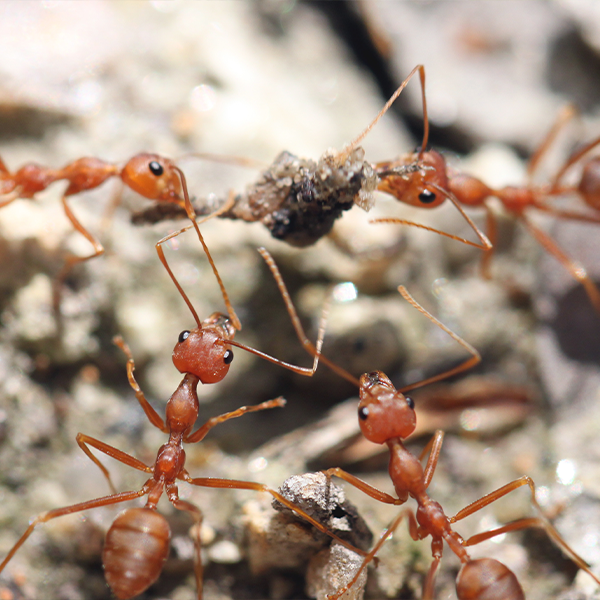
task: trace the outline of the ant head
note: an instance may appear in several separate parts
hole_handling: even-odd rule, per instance
[[[149,199],[162,201],[181,202],[181,183],[173,161],[155,154],[142,153],[135,156],[125,165],[121,174],[121,178],[126,185],[139,194]]]
[[[199,327],[193,330],[181,332],[172,356],[175,367],[182,373],[190,373],[196,376],[203,383],[215,383],[221,381],[227,374],[233,358],[233,352],[227,341],[232,339],[235,333],[235,329],[227,317],[219,313],[213,313],[209,318],[203,321]]]
[[[402,202],[418,207],[431,208],[438,207],[447,197],[440,190],[447,190],[448,184],[445,159],[440,153],[434,150],[429,150],[421,153],[417,152],[401,160],[400,164],[388,163],[382,163],[383,173],[377,189],[392,195]],[[418,168],[410,169],[406,174],[394,174],[393,169],[395,165],[400,172],[399,167],[416,162]]]
[[[406,438],[413,432],[416,426],[416,417],[414,409],[414,402],[396,390],[388,377],[380,371],[362,374],[360,381],[360,401],[358,409],[359,423],[363,435],[370,441],[381,444],[395,438]]]

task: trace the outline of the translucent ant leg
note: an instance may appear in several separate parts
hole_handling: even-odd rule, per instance
[[[195,523],[196,534],[193,539],[195,552],[194,563],[194,572],[196,583],[197,599],[202,600],[203,590],[203,567],[201,555],[201,525],[203,520],[203,516],[201,510],[193,504],[179,498],[178,494],[178,490],[176,485],[165,486],[167,494],[170,501],[176,509],[187,512],[191,515]]]
[[[433,436],[423,450],[418,460],[422,460],[425,455],[429,452],[428,460],[424,470],[424,485],[426,490],[429,487],[435,471],[440,455],[444,437],[444,431],[437,429]]]
[[[449,335],[458,343],[470,353],[472,356],[459,365],[442,373],[404,387],[398,390],[401,393],[441,380],[462,372],[471,368],[481,361],[481,356],[476,349],[434,317],[412,298],[404,286],[398,286],[399,293],[415,308],[424,315],[432,322]]]
[[[364,557],[368,555],[366,552],[357,548],[337,535],[287,499],[278,492],[261,483],[228,479],[212,478],[192,478],[187,471],[183,470],[179,478],[193,485],[204,487],[226,489],[237,489],[250,490],[268,493],[286,507],[294,512],[317,528],[320,531],[328,535],[348,549]]]
[[[210,419],[195,432],[190,434],[183,439],[184,443],[195,443],[201,441],[213,427],[228,420],[239,417],[246,414],[263,410],[285,406],[286,400],[282,397],[261,403],[257,405],[248,406],[244,406],[232,411]]]
[[[36,526],[41,523],[44,523],[58,517],[79,512],[90,509],[119,503],[135,499],[148,493],[149,486],[145,485],[141,490],[124,492],[103,497],[69,506],[56,509],[42,513],[33,519],[25,532],[14,545],[0,565],[0,573],[19,549],[33,532]]]
[[[73,255],[67,256],[65,263],[56,278],[54,283],[53,306],[55,314],[60,315],[61,290],[65,280],[72,268],[79,263],[84,262],[101,255],[104,253],[104,248],[100,242],[84,227],[75,216],[67,202],[67,196],[62,196],[62,203],[65,214],[75,229],[88,240],[94,249],[94,253],[84,257]]]
[[[101,441],[82,433],[78,433],[76,439],[79,446],[89,459],[97,465],[104,475],[107,480],[113,494],[117,493],[116,489],[111,479],[109,472],[106,468],[91,451],[88,447],[88,445],[125,464],[143,472],[152,473],[153,469],[137,459],[120,450],[117,449]]]
[[[547,234],[536,226],[522,214],[522,219],[527,228],[544,249],[557,259],[569,272],[573,278],[583,285],[590,301],[597,312],[600,313],[600,291],[581,264],[569,258],[553,239]]]
[[[517,520],[494,530],[477,534],[465,540],[464,545],[471,546],[501,534],[530,527],[538,527],[544,529],[548,535],[578,567],[586,572],[600,585],[600,579],[592,573],[588,565],[567,543],[557,530],[545,517],[531,517]],[[523,476],[511,482],[473,502],[449,519],[452,524],[469,516],[511,492],[523,486],[528,485],[531,493],[531,503],[540,514],[544,514],[535,497],[535,483],[529,476]]]
[[[386,504],[396,505],[400,505],[406,502],[408,496],[405,498],[396,498],[386,493],[381,491],[351,474],[339,468],[335,467],[322,471],[328,478],[335,476],[345,481],[376,500]]]
[[[157,412],[149,403],[134,376],[135,365],[133,357],[130,349],[121,336],[114,336],[113,343],[119,347],[123,351],[127,358],[127,371],[129,383],[134,391],[138,401],[152,425],[165,433],[170,433],[169,429],[162,418]]]
[[[529,159],[526,172],[527,178],[527,184],[531,185],[534,174],[538,167],[540,162],[544,155],[553,144],[561,129],[578,114],[577,109],[572,104],[568,104],[560,109],[556,120],[540,144]]]
[[[482,232],[459,204],[454,195],[448,192],[441,187],[431,183],[429,187],[434,187],[450,200],[478,237],[480,243],[474,242],[462,237],[451,234],[420,223],[398,218],[381,218],[370,220],[369,223],[394,223],[407,225],[423,229],[454,240],[459,241],[467,245],[486,251],[492,250],[493,245],[485,234]]]

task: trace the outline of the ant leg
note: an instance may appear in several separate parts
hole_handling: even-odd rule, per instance
[[[187,512],[191,515],[195,522],[196,534],[194,537],[194,547],[195,551],[194,570],[198,600],[202,600],[203,590],[203,567],[201,553],[201,526],[203,519],[203,515],[199,508],[189,502],[180,499],[178,495],[178,490],[175,484],[166,486],[166,491],[170,501],[176,509]]]
[[[459,241],[467,245],[489,252],[493,246],[488,238],[477,226],[460,205],[453,194],[436,185],[431,182],[430,186],[435,188],[450,200],[478,237],[480,243],[474,242],[462,237],[446,232],[415,222],[398,218],[383,218],[370,220],[369,223],[394,223],[407,225],[423,229],[454,240]]]
[[[481,260],[481,276],[485,279],[491,279],[491,271],[490,267],[497,239],[497,219],[491,208],[484,202],[483,206],[486,212],[486,231],[492,247],[483,254]]]
[[[566,104],[560,111],[555,122],[543,140],[531,156],[528,163],[526,171],[527,185],[531,185],[533,177],[542,157],[553,143],[562,128],[578,114],[577,108],[570,104]],[[561,170],[568,168],[570,165],[568,160],[565,166]],[[557,182],[560,177],[555,177],[553,184]]]
[[[443,548],[443,543],[441,539],[432,539],[432,549],[433,561],[428,571],[424,584],[422,596],[422,600],[433,600],[433,595],[438,568],[442,558]]]
[[[567,269],[574,279],[582,284],[590,300],[596,311],[600,313],[600,291],[581,264],[569,258],[552,238],[547,234],[536,226],[522,214],[522,219],[527,228],[544,249],[548,251],[553,256]]]
[[[146,484],[141,490],[124,492],[107,496],[73,505],[52,510],[39,515],[31,521],[29,526],[25,532],[14,545],[0,565],[0,572],[1,572],[30,535],[38,524],[43,523],[58,517],[79,512],[90,509],[119,503],[135,499],[148,493],[148,487]]]
[[[113,494],[117,493],[116,489],[111,479],[109,472],[106,468],[91,451],[87,445],[91,446],[122,463],[144,472],[152,473],[153,469],[137,459],[120,450],[113,447],[101,441],[82,433],[78,433],[76,439],[79,446],[82,450],[98,467],[102,472],[107,480]]]
[[[320,531],[328,535],[348,549],[364,557],[368,555],[366,552],[357,548],[337,535],[276,491],[261,483],[228,479],[212,478],[192,478],[184,468],[178,478],[192,485],[203,487],[227,489],[237,489],[250,490],[269,493],[278,501],[286,507],[294,512],[317,528]]]
[[[539,200],[535,200],[532,205],[539,210],[551,214],[556,217],[561,219],[592,223],[600,223],[600,216],[574,211],[564,210],[555,208]]]
[[[579,568],[587,572],[600,586],[600,580],[592,573],[587,564],[568,544],[552,524],[544,517],[531,517],[517,520],[494,530],[477,534],[465,540],[464,545],[468,546],[476,544],[501,534],[530,527],[538,527],[544,529],[549,536]],[[531,502],[536,511],[542,515],[544,514],[535,497],[535,483],[529,476],[523,476],[488,494],[459,511],[455,516],[449,519],[452,524],[469,516],[511,492],[525,485],[529,485],[531,496]]]
[[[386,504],[396,505],[400,505],[406,502],[408,495],[404,498],[396,498],[386,493],[381,491],[351,474],[339,468],[335,467],[322,471],[329,480],[333,476],[340,478],[374,499]]]
[[[400,389],[398,391],[402,393],[449,377],[469,369],[473,367],[481,361],[481,356],[477,350],[462,338],[452,331],[438,320],[413,299],[404,286],[399,286],[398,291],[409,303],[436,325],[448,334],[472,355],[459,365],[440,374],[433,376],[422,381],[411,384]]]
[[[185,437],[183,441],[186,443],[195,443],[201,441],[213,427],[232,418],[236,418],[248,413],[255,412],[267,409],[285,406],[286,400],[280,396],[279,398],[261,403],[257,405],[248,406],[244,406],[235,410],[210,419],[195,432]]]
[[[600,145],[600,137],[597,137],[582,147],[570,157],[567,160],[560,169],[551,182],[550,187],[550,194],[557,193],[560,189],[560,182],[569,168],[576,163],[588,153],[599,145]]]
[[[67,276],[73,267],[77,264],[91,259],[104,253],[104,248],[100,242],[81,224],[72,211],[67,202],[67,195],[61,198],[65,214],[75,229],[88,240],[94,249],[93,254],[84,257],[73,255],[67,256],[63,267],[57,276],[54,283],[53,305],[56,315],[60,314],[60,309],[61,289]]]
[[[134,376],[135,364],[131,351],[121,336],[114,336],[113,341],[125,354],[127,358],[127,372],[130,385],[134,391],[138,401],[152,425],[153,425],[163,432],[168,433],[170,432],[162,418],[149,403]]]
[[[350,582],[333,595],[328,595],[328,600],[337,600],[350,589],[358,580],[361,574],[371,561],[375,559],[376,555],[385,542],[395,531],[405,516],[409,517],[409,528],[412,538],[413,530],[416,532],[416,523],[411,511],[407,509],[403,511],[385,528],[376,544],[365,557],[361,565]]]
[[[429,456],[424,471],[424,480],[425,490],[429,487],[437,465],[441,451],[444,435],[444,431],[437,429],[434,435],[425,447],[420,455],[419,460],[422,460],[425,455],[429,452]]]

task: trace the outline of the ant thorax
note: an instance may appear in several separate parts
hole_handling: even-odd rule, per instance
[[[236,197],[234,207],[223,216],[252,222],[260,221],[267,227],[273,236],[294,246],[303,247],[313,244],[330,231],[336,219],[340,217],[342,212],[350,209],[356,204],[367,210],[372,203],[372,193],[378,184],[378,178],[370,164],[364,161],[364,151],[360,146],[349,152],[342,163],[343,154],[330,150],[326,151],[318,161],[300,158],[286,151],[280,153],[271,166],[261,174],[257,181],[247,187],[245,194]]]

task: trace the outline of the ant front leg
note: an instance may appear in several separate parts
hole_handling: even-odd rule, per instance
[[[548,535],[578,567],[588,573],[600,586],[600,579],[594,575],[587,564],[568,544],[552,524],[545,517],[530,517],[517,520],[494,530],[477,534],[464,541],[464,546],[471,546],[501,534],[532,527],[536,527],[544,529]],[[544,514],[535,497],[535,483],[529,476],[523,476],[511,482],[475,501],[457,513],[454,517],[449,519],[452,524],[469,516],[511,492],[525,485],[529,486],[531,494],[531,503],[540,514]]]
[[[149,403],[134,376],[135,365],[133,357],[130,349],[121,336],[114,336],[113,341],[125,354],[127,358],[127,372],[130,385],[134,391],[138,401],[152,425],[156,427],[161,431],[165,433],[170,433],[169,429],[162,418]]]

